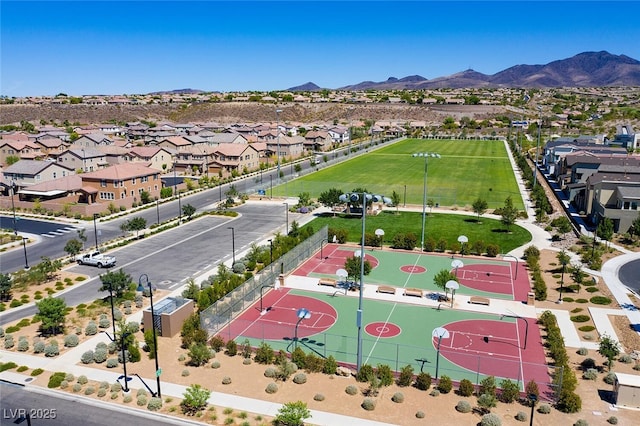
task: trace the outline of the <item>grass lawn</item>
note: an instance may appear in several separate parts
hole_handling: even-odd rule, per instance
[[[531,241],[532,235],[525,229],[515,225],[511,227],[511,232],[505,232],[506,228],[498,220],[481,217],[480,223],[475,222],[476,216],[431,213],[426,216],[425,241],[431,238],[437,241],[441,238],[447,240],[448,245],[457,241],[460,235],[467,235],[470,245],[476,241],[481,240],[488,244],[494,244],[499,247],[501,253],[506,253]],[[420,247],[420,242],[422,226],[422,214],[418,212],[400,212],[396,215],[395,210],[389,209],[376,216],[368,216],[365,221],[366,231],[372,233],[379,228],[385,230],[384,245],[390,245],[396,233],[413,232],[417,237],[417,247]],[[348,242],[360,243],[361,233],[361,216],[332,215],[327,214],[318,217],[305,226],[312,226],[316,231],[326,225],[333,228],[348,229]]]
[[[296,196],[302,192],[309,192],[312,198],[317,198],[320,193],[332,187],[348,192],[361,186],[370,192],[390,196],[393,191],[399,194],[404,205],[406,188],[406,204],[422,205],[423,199],[424,167],[424,159],[412,157],[411,153],[422,152],[438,152],[442,158],[428,158],[427,189],[427,198],[432,199],[441,206],[470,206],[479,196],[487,201],[490,209],[503,206],[506,198],[511,195],[516,208],[520,209],[524,208],[515,177],[503,141],[469,141],[408,139],[283,184],[273,189],[274,195]]]

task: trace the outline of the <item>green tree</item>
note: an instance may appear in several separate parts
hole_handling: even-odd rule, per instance
[[[361,267],[361,258],[357,256],[348,256],[345,261],[344,268],[347,272],[349,277],[353,278],[354,280],[360,277]],[[371,271],[372,267],[369,261],[365,259],[363,267],[364,267],[364,275],[368,275]]]
[[[307,404],[301,401],[296,401],[283,404],[274,420],[274,424],[278,426],[300,426],[304,425],[304,420],[312,417],[310,412],[307,407]]]
[[[187,216],[187,220],[190,220],[193,215],[196,211],[196,208],[190,204],[187,204],[182,207],[182,211],[183,215]]]
[[[48,335],[53,335],[63,333],[66,315],[66,304],[63,298],[54,298],[50,296],[35,303],[38,310],[37,316],[41,322],[40,329],[43,334]]]
[[[109,271],[106,273],[100,275],[100,279],[103,285],[97,290],[101,292],[111,290],[114,294],[116,298],[121,298],[123,294],[128,288],[132,281],[132,277],[128,274],[123,271],[123,269],[119,269],[118,271]]]
[[[6,158],[6,162],[7,166],[13,165],[19,161],[20,161],[20,157],[15,155],[8,155]]]
[[[480,216],[484,214],[487,210],[488,209],[488,205],[487,201],[481,198],[477,198],[473,203],[472,206],[473,210],[478,216],[478,223],[480,220]]]
[[[458,277],[447,269],[441,269],[434,277],[434,284],[439,288],[445,291],[445,295],[448,291],[446,288],[446,283],[452,280],[458,282]]]
[[[613,360],[620,354],[621,350],[620,346],[618,341],[614,340],[609,336],[604,333],[600,339],[599,346],[597,352],[601,355],[607,359],[607,363],[608,369],[610,372],[613,365]]]
[[[400,194],[395,191],[393,191],[390,198],[391,198],[392,203],[396,208],[396,214],[398,214],[398,208],[401,201],[401,199]]]
[[[149,328],[144,330],[144,339],[145,343],[144,350],[148,352],[149,353],[148,357],[150,358],[148,359],[154,359],[156,355],[156,351],[154,339],[153,334],[153,329]]]
[[[190,358],[189,363],[190,365],[198,367],[203,365],[207,363],[212,356],[211,351],[208,346],[204,343],[194,343],[190,346],[188,354]]]
[[[600,238],[608,242],[612,239],[614,232],[614,228],[613,221],[605,216],[600,222],[597,227],[596,231],[596,235]]]
[[[142,191],[140,194],[140,199],[143,204],[147,204],[151,202],[152,201],[151,196],[151,194],[147,191]]]
[[[328,207],[332,208],[332,207],[341,203],[339,197],[343,194],[342,190],[335,188],[331,188],[326,191],[321,192],[318,198],[318,202],[319,202]]]
[[[12,288],[12,284],[11,275],[9,274],[0,273],[0,301],[7,301],[11,299],[12,294],[11,290]]]
[[[46,281],[51,280],[55,275],[62,267],[62,262],[59,260],[53,260],[48,257],[44,256],[41,258],[41,262],[36,265],[35,269],[43,276]]]
[[[128,231],[135,231],[136,233],[136,239],[139,235],[139,231],[140,231],[146,228],[147,224],[146,220],[142,217],[138,216],[128,220],[124,225],[124,229]]]
[[[563,235],[563,239],[566,233],[570,232],[572,228],[570,220],[565,216],[562,216],[555,220],[553,224],[556,228],[559,233]]]
[[[79,240],[74,238],[69,240],[68,240],[64,248],[64,251],[70,255],[72,257],[76,256],[78,254],[82,251],[83,245],[83,243]]]
[[[578,284],[582,284],[587,275],[582,269],[582,266],[579,264],[574,264],[576,265],[571,265],[569,270],[572,278],[574,282]]]
[[[198,384],[193,384],[187,388],[183,395],[183,399],[180,405],[184,414],[192,417],[207,407],[209,397],[212,392]]]
[[[190,348],[193,343],[206,343],[207,339],[207,332],[201,328],[200,317],[198,313],[193,313],[184,321],[181,329],[182,347],[186,349],[186,348]]]
[[[629,233],[630,233],[633,238],[633,236],[637,237],[640,236],[640,213],[639,213],[637,218],[633,221],[629,229]]]
[[[510,196],[505,200],[505,204],[502,210],[502,215],[501,222],[507,227],[507,231],[510,231],[511,226],[515,223],[518,214],[518,210],[514,207],[512,197]]]

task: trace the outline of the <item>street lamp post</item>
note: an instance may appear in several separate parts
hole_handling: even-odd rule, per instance
[[[274,240],[270,239],[268,241],[270,244],[270,261],[271,269],[274,269],[272,268],[273,260],[273,241]]]
[[[95,246],[97,252],[98,250],[98,240],[97,227],[96,220],[99,215],[98,213],[94,213],[93,216],[94,228]]]
[[[226,229],[230,229],[232,233],[232,269],[234,264],[235,266],[236,261],[235,260],[235,232],[234,227],[229,227]]]
[[[277,123],[276,127],[277,149],[277,184],[281,183],[280,182],[280,141],[279,120],[279,114],[283,111],[280,109],[276,109],[275,114],[276,112],[276,123]]]
[[[147,274],[142,274],[139,278],[139,284],[136,291],[144,292],[144,287],[143,282],[145,282],[149,288],[150,300],[151,320],[151,324],[153,335],[154,353],[155,367],[156,371],[155,371],[157,386],[157,392],[155,396],[161,399],[161,388],[160,377],[161,371],[159,367],[157,337],[156,332],[155,317],[153,301],[153,291],[152,284],[149,280]]]
[[[310,312],[305,308],[300,308],[297,312],[298,321],[297,321],[294,332],[294,351],[297,347],[298,335],[298,327],[302,320],[311,318],[311,312]]]
[[[427,160],[429,156],[437,158],[440,158],[440,155],[436,153],[415,153],[411,155],[414,157],[424,157],[424,166],[423,189],[423,199],[422,220],[421,243],[421,251],[424,251],[425,233],[426,214],[427,192],[427,178],[428,164]]]
[[[535,411],[534,408],[538,399],[538,395],[536,395],[535,393],[531,393],[527,395],[531,405],[530,425],[531,426],[533,426],[533,422],[534,414]]]
[[[123,362],[123,371],[124,375],[120,377],[119,378],[119,379],[123,377],[124,381],[123,392],[128,393],[129,391],[128,384],[128,380],[126,366],[126,354],[125,350],[124,339],[130,335],[132,333],[124,332],[123,332],[120,339],[121,345],[121,351]]]
[[[30,267],[28,263],[27,251],[26,247],[26,243],[28,239],[27,237],[23,237],[22,239],[24,251],[25,265],[24,270],[27,271],[31,268]]]
[[[16,181],[12,181],[11,186],[11,200],[13,215],[13,225],[14,235],[18,236],[17,225],[17,220],[15,207],[14,200],[14,195],[16,191],[17,186],[15,182]]]
[[[438,380],[439,366],[440,350],[441,342],[442,338],[449,338],[449,334],[448,330],[442,327],[438,327],[434,329],[432,333],[432,337],[437,337],[438,339],[437,351],[436,366],[435,379]]]
[[[156,199],[156,205],[157,221],[158,226],[160,223],[159,205],[159,199]]]
[[[374,195],[363,192],[362,194],[356,193],[342,194],[339,198],[342,203],[362,201],[362,224],[361,229],[362,233],[361,237],[360,258],[360,271],[359,294],[359,300],[356,321],[358,330],[357,345],[357,371],[359,372],[362,365],[362,327],[363,307],[364,269],[365,253],[364,249],[365,243],[365,232],[366,210],[368,201],[374,202],[378,202],[382,201],[386,204],[391,204],[391,200],[387,197],[380,195]]]
[[[282,204],[286,205],[285,206],[286,212],[286,222],[285,235],[288,235],[289,231],[289,224],[288,226],[289,220],[289,206],[287,202],[286,202]]]

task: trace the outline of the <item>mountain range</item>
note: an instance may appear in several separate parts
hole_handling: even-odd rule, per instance
[[[580,53],[570,58],[558,60],[542,65],[516,65],[491,75],[484,74],[470,69],[458,73],[429,80],[419,75],[413,75],[400,78],[391,77],[382,82],[366,81],[337,88],[339,90],[413,90],[447,88],[479,88],[508,87],[519,88],[590,87],[625,86],[640,86],[640,61],[624,55],[615,55],[605,51]],[[302,85],[289,88],[288,91],[315,91],[323,89],[310,81]]]

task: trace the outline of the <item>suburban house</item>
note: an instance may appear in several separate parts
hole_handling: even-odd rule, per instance
[[[640,166],[626,168],[622,167],[609,168],[588,177],[586,185],[586,194],[584,198],[584,205],[592,223],[597,224],[605,217],[612,219],[615,232],[628,232],[632,223],[640,213]]]
[[[611,145],[620,146],[630,151],[633,151],[640,148],[640,133],[636,133],[631,125],[618,125],[616,129],[616,134],[614,138],[610,143]]]
[[[165,138],[156,144],[158,146],[171,149],[172,150],[179,151],[189,146],[192,146],[192,143],[183,136],[170,136],[172,137]]]
[[[91,133],[82,136],[77,139],[74,143],[74,145],[82,147],[89,147],[93,148],[99,145],[112,145],[114,141],[101,133]]]
[[[250,144],[242,144],[229,143],[218,145],[215,149],[216,159],[215,163],[210,167],[210,172],[219,173],[221,172],[223,177],[230,176],[234,171],[238,174],[241,174],[245,171],[251,171],[259,169],[259,155],[257,150]]]
[[[305,138],[298,136],[288,136],[280,135],[280,137],[272,140],[267,141],[267,150],[278,155],[282,159],[286,158],[293,159],[299,158],[303,155]]]
[[[329,129],[328,132],[330,136],[334,143],[339,144],[349,142],[350,136],[349,128],[341,126],[337,126]]]
[[[40,148],[45,157],[51,157],[56,158],[60,154],[66,150],[69,144],[63,140],[59,138],[55,137],[43,137],[45,138],[40,138],[34,141]]]
[[[142,146],[131,148],[122,156],[123,162],[139,163],[151,168],[164,172],[173,168],[173,158],[176,153],[167,148],[156,146]]]
[[[3,170],[4,182],[15,182],[16,186],[21,189],[47,181],[50,181],[62,177],[75,174],[74,169],[51,161],[21,160],[7,167]]]
[[[92,196],[87,200],[88,204],[97,203],[106,204],[113,203],[117,206],[123,206],[129,209],[135,203],[140,203],[142,191],[146,191],[151,199],[160,197],[161,183],[159,171],[137,163],[124,163],[115,165],[81,175],[83,189]]]
[[[22,140],[18,141],[4,138],[0,140],[0,164],[7,165],[7,157],[16,157],[22,159],[32,159],[41,158],[44,156],[39,145],[34,142]]]
[[[217,147],[210,146],[205,144],[200,144],[187,147],[175,153],[173,164],[175,167],[176,171],[190,175],[195,174],[207,174],[212,171],[212,169],[218,170],[218,167],[213,165],[217,158],[216,152]]]
[[[331,149],[333,141],[329,134],[327,130],[313,130],[306,133],[305,138],[304,146],[307,151],[319,152],[320,151],[326,151]]]
[[[206,141],[209,145],[216,146],[220,144],[232,143],[235,144],[247,144],[248,140],[242,135],[237,133],[213,133],[213,134],[205,138]],[[199,136],[204,137],[199,134]]]
[[[91,172],[108,165],[106,154],[95,148],[80,148],[72,146],[57,157],[57,162],[65,167],[83,171],[84,172]]]
[[[601,144],[592,143],[590,139],[579,140],[576,138],[560,138],[547,142],[544,148],[542,159],[543,166],[548,174],[557,179],[562,173],[560,162],[563,157],[569,154],[579,151],[585,151],[593,154],[612,155],[618,154],[623,155],[627,154],[626,149],[619,147],[613,147]]]

